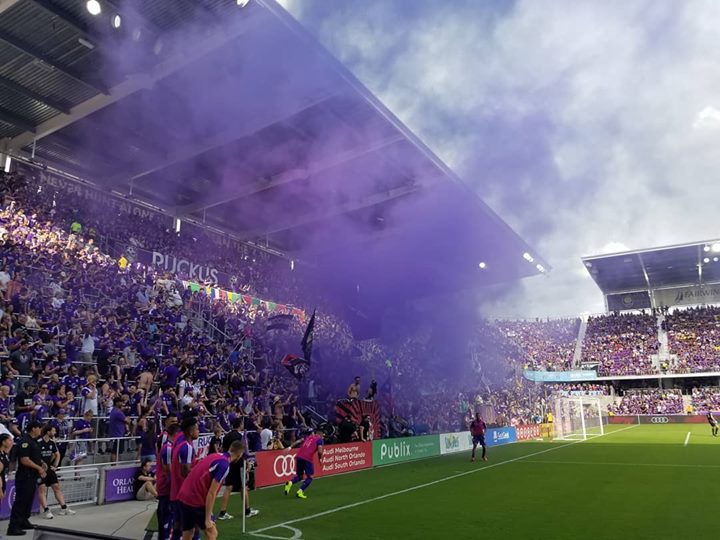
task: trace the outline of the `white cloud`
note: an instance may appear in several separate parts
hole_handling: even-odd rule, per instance
[[[525,0],[503,13],[485,13],[480,2],[433,3],[436,7],[398,18],[393,2],[362,2],[362,9],[343,2],[317,20],[304,19],[301,11],[295,14],[314,29],[325,44],[419,136],[469,182],[486,201],[523,236],[529,239],[554,268],[550,275],[527,280],[489,309],[492,313],[509,316],[564,315],[602,309],[602,296],[580,263],[580,255],[599,253],[614,245],[633,249],[678,243],[718,236],[715,203],[720,197],[720,133],[720,114],[716,89],[720,86],[720,63],[716,54],[720,4],[713,0],[677,2],[593,2]],[[286,1],[291,11],[300,3]]]

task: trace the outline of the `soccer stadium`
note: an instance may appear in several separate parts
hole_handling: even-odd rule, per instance
[[[304,539],[616,539],[715,538],[714,501],[720,490],[720,241],[712,202],[718,195],[716,145],[720,118],[709,83],[719,73],[713,55],[718,6],[696,2],[640,4],[379,0],[0,0],[0,535],[48,540],[237,538]]]

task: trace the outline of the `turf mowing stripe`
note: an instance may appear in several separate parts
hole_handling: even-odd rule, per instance
[[[279,527],[285,527],[292,524],[313,519],[373,502],[420,489],[493,468],[518,461],[584,442],[584,440],[578,440],[565,444],[504,461],[496,463],[477,469],[457,474],[394,492],[338,507],[308,516],[291,520],[271,526],[265,527],[252,531],[248,531],[249,534],[261,533]],[[593,440],[603,436],[610,435],[638,427],[639,424],[636,424],[606,433],[597,437]]]
[[[650,463],[639,463],[617,462],[590,462],[568,461],[534,460],[525,460],[524,463],[539,464],[575,465],[581,465],[586,466],[590,465],[613,466],[651,467],[688,468],[715,469],[720,469],[720,465],[704,465],[700,464],[696,465],[686,464],[670,464],[660,463],[656,464]]]
[[[687,446],[691,435],[691,432],[688,432],[685,439],[684,444],[684,446]]]

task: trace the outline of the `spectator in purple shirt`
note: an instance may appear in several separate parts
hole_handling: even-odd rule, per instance
[[[113,401],[113,407],[109,415],[109,437],[117,440],[113,441],[111,453],[111,462],[117,462],[119,454],[123,453],[125,449],[125,441],[124,439],[128,425],[131,421],[125,415],[122,410],[124,400],[120,397],[116,397]]]

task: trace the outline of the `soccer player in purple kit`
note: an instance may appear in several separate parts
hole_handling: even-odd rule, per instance
[[[180,508],[182,516],[182,540],[191,540],[196,530],[204,531],[206,540],[216,540],[218,535],[212,512],[219,489],[223,485],[229,470],[230,464],[242,458],[244,451],[244,445],[242,441],[238,440],[232,443],[228,453],[219,453],[211,454],[197,463],[190,472],[182,486],[179,493]]]
[[[293,485],[304,480],[295,496],[303,500],[307,498],[305,492],[312,482],[314,471],[314,466],[313,459],[316,451],[321,464],[324,450],[323,430],[319,425],[313,432],[286,449],[289,451],[295,446],[302,445],[296,457],[296,474],[294,478],[286,483],[284,487],[284,491],[287,496],[290,493]]]

